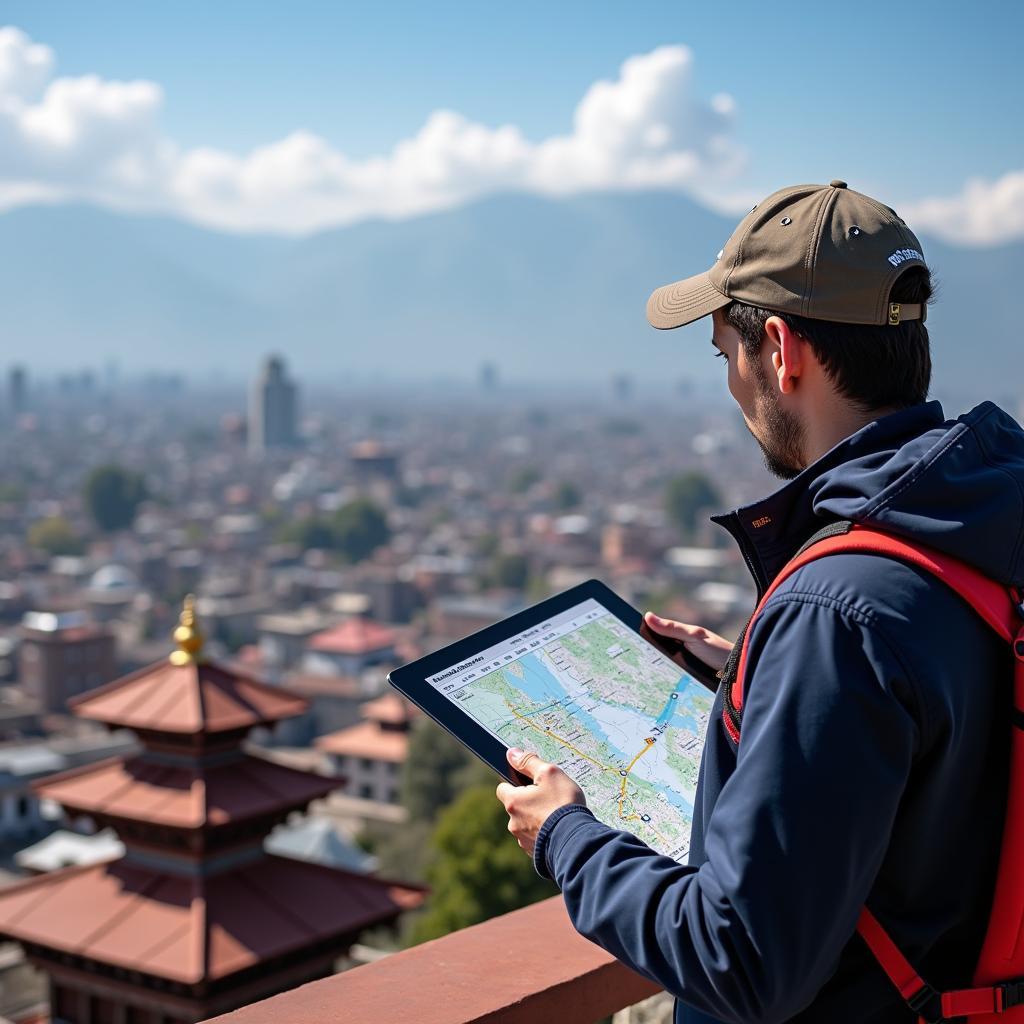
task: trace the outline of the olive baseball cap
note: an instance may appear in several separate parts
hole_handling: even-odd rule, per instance
[[[707,272],[655,289],[647,304],[647,318],[658,329],[676,328],[700,319],[735,300],[768,309],[816,319],[855,324],[898,325],[901,321],[926,319],[926,304],[889,303],[889,293],[894,282],[908,267],[925,266],[921,243],[895,211],[876,200],[848,188],[845,181],[834,180],[828,185],[798,185],[781,189],[754,206],[737,227]]]

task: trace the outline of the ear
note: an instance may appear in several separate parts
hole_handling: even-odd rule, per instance
[[[794,390],[804,369],[806,354],[806,341],[799,335],[779,316],[770,316],[766,322],[764,329],[768,339],[766,352],[781,393],[788,394]]]

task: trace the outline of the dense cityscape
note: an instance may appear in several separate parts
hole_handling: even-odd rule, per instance
[[[208,805],[217,788],[200,752],[219,731],[209,687],[230,703],[248,679],[264,686],[237,734],[274,801],[259,812],[219,807],[277,867],[272,886],[282,888],[280,857],[299,859],[357,878],[390,880],[385,902],[359,926],[323,925],[332,938],[303,977],[314,977],[474,923],[552,893],[505,835],[492,775],[386,685],[387,671],[589,578],[598,577],[635,606],[734,633],[753,599],[749,579],[731,542],[706,516],[764,493],[770,482],[735,410],[682,384],[652,401],[620,373],[601,395],[521,390],[503,383],[498,367],[484,363],[474,383],[432,392],[326,391],[293,378],[285,359],[272,354],[255,367],[245,391],[165,373],[123,385],[112,372],[34,379],[19,365],[7,372],[0,499],[0,639],[4,876],[7,883],[69,865],[109,865],[139,866],[160,847],[163,873],[186,845],[203,848],[206,862],[223,846],[210,805],[176,842],[166,792],[205,778]],[[55,949],[67,957],[66,924],[48,939],[0,893],[0,926],[24,941],[5,947],[1,1013],[20,1020],[82,995],[48,960]],[[134,698],[134,688],[153,686],[176,650],[184,670],[196,647],[201,746],[188,755],[171,713],[186,691]],[[491,859],[451,854],[458,882],[443,867],[455,820],[493,834]],[[194,997],[160,1020],[198,1019],[253,999],[224,989],[217,997]],[[147,1022],[146,980],[111,1003]],[[75,956],[123,967],[123,958],[77,944]],[[161,776],[168,757],[189,782]],[[256,951],[257,962],[276,963],[274,950]],[[282,973],[268,992],[296,982]]]

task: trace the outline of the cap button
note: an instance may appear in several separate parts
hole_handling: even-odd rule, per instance
[[[829,183],[831,187],[839,189],[844,189],[848,187],[847,182],[839,179],[834,179]]]

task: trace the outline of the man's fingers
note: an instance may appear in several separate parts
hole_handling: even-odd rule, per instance
[[[496,789],[496,796],[508,811],[510,800],[515,796],[517,787],[505,782],[501,782]]]
[[[548,765],[534,752],[528,752],[516,747],[510,747],[507,751],[507,759],[512,766],[532,780],[536,780],[541,772]]]
[[[647,612],[644,617],[646,624],[656,633],[683,641],[705,639],[707,631],[702,627],[683,623],[673,620],[663,618],[652,612]]]

